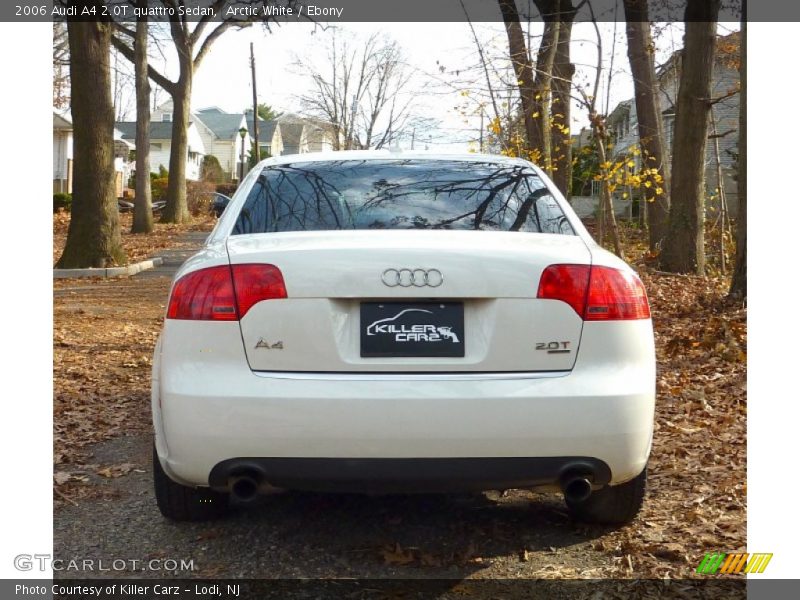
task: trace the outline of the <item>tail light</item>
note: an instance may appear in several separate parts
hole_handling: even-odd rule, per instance
[[[243,317],[253,305],[260,301],[287,297],[284,281],[280,270],[272,264],[242,264],[232,266],[224,265],[197,270],[182,277],[175,283],[170,298],[167,314],[168,319],[231,321],[236,321]]]
[[[610,320],[630,320],[650,318],[650,310],[643,284],[639,278],[633,273],[602,266],[574,265],[551,265],[545,269],[541,276],[537,297],[544,299],[554,299],[566,302],[586,321]]]
[[[244,317],[251,307],[262,300],[287,298],[285,286],[281,271],[276,266],[268,264],[242,264],[232,266],[234,287],[240,318]]]

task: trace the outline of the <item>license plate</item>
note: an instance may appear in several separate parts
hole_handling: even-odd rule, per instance
[[[366,302],[361,304],[360,318],[361,328],[361,357],[465,357],[463,303],[454,302],[418,303],[394,302]]]

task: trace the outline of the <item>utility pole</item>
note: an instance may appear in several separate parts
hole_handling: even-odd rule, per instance
[[[254,152],[256,164],[260,161],[259,131],[258,126],[258,105],[257,98],[256,75],[256,71],[254,53],[254,46],[252,41],[250,44],[251,64],[253,98],[253,126]]]
[[[411,145],[411,149],[412,151],[416,148],[414,148],[415,138],[415,132],[416,128],[413,128],[412,130]]]

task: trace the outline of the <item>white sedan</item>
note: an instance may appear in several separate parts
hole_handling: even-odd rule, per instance
[[[644,287],[630,266],[596,245],[559,191],[539,168],[521,159],[482,155],[434,155],[375,151],[294,155],[264,160],[248,174],[201,251],[186,262],[176,274],[153,363],[152,406],[155,431],[154,474],[157,503],[166,518],[195,521],[221,515],[231,496],[243,504],[274,488],[381,493],[471,491],[518,488],[562,491],[573,516],[591,522],[624,522],[634,518],[642,504],[653,429],[655,393],[655,353],[650,311]]]

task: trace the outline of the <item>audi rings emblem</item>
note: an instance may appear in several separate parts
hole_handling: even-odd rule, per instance
[[[443,274],[437,269],[424,269],[420,268],[414,269],[402,268],[404,269],[395,269],[386,269],[382,274],[381,279],[386,286],[391,287],[438,287],[442,285],[443,281]]]

